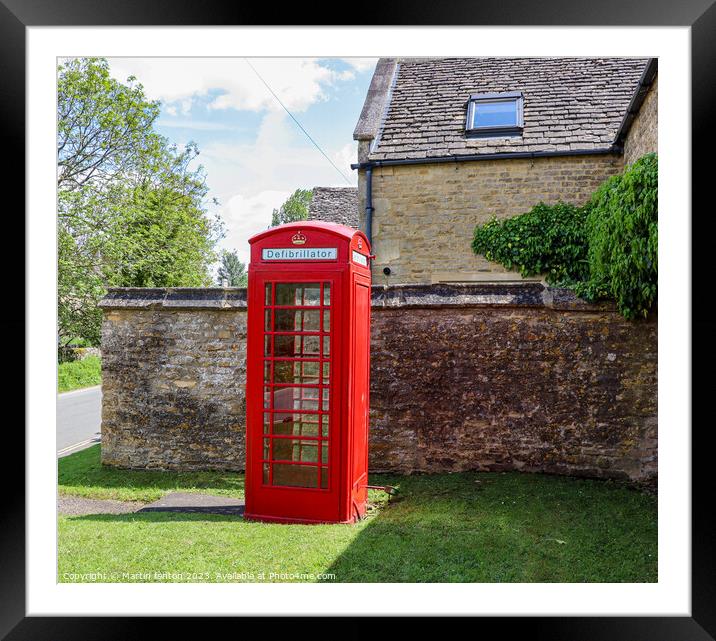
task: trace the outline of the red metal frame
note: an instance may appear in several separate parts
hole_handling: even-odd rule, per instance
[[[370,297],[370,248],[363,232],[331,223],[305,222],[279,226],[250,238],[251,258],[249,269],[247,360],[246,518],[267,521],[312,523],[325,522],[353,522],[365,514],[367,495],[367,447],[369,378]],[[335,260],[263,260],[263,250],[335,248]],[[296,303],[296,290],[302,291],[297,305],[275,297],[280,286],[296,286],[290,302]],[[309,283],[317,285],[317,304],[306,298]],[[307,345],[314,337],[318,351],[306,352]],[[318,364],[312,375],[306,377],[306,364]],[[354,252],[360,253],[365,260],[354,261]],[[299,471],[315,468],[315,476]],[[306,426],[314,426],[307,435]],[[277,314],[282,321],[277,327]]]

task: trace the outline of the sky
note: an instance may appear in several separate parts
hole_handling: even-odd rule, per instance
[[[347,186],[356,184],[356,172],[349,168],[357,159],[357,145],[351,136],[361,110],[377,59],[365,58],[248,58],[108,58],[112,75],[123,83],[132,74],[142,84],[147,98],[161,101],[161,112],[155,130],[180,146],[193,140],[201,152],[196,162],[204,166],[210,191],[206,199],[218,198],[219,206],[209,205],[209,211],[218,210],[226,226],[226,235],[217,248],[236,250],[241,260],[248,263],[249,254],[248,237],[269,227],[273,209],[279,207],[293,191],[318,186]],[[255,72],[260,75],[287,108],[339,169],[341,173],[321,154],[286,112]]]

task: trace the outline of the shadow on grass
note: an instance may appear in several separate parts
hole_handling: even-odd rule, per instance
[[[131,470],[102,466],[100,458],[100,445],[96,445],[58,460],[58,484],[60,492],[90,498],[104,498],[122,500],[135,500],[149,502],[159,498],[168,491],[206,491],[213,494],[242,498],[244,494],[244,473],[225,471],[183,472],[152,470]]]
[[[366,522],[355,525],[303,526],[250,523],[235,515],[176,512],[144,512],[63,517],[67,524],[95,523],[83,533],[90,545],[130,545],[137,541],[145,548],[175,556],[188,535],[179,527],[155,528],[153,524],[194,523],[192,536],[200,536],[207,553],[254,555],[257,567],[287,559],[299,569],[309,564],[334,577],[336,582],[657,582],[657,498],[615,483],[535,474],[470,473],[404,476],[371,475],[371,484],[398,486],[400,494],[386,505],[386,495],[371,491],[371,499],[382,504]],[[243,498],[243,475],[229,472],[186,473],[119,470],[100,466],[98,445],[60,460],[60,490],[73,495],[152,502],[168,491],[197,491]],[[136,528],[111,530],[110,524],[136,524]],[[211,528],[211,523],[226,522],[224,528]]]
[[[657,582],[657,518],[655,497],[610,482],[527,474],[463,473],[451,475],[371,478],[371,483],[400,485],[400,497],[375,517],[325,571],[343,582]]]
[[[74,522],[121,523],[158,523],[181,522],[218,522],[225,521],[239,523],[244,522],[243,516],[235,514],[223,514],[204,512],[149,511],[145,512],[138,511],[129,513],[117,514],[93,514],[78,516],[65,516],[67,521]]]

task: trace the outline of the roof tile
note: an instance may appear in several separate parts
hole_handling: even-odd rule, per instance
[[[438,58],[434,59],[401,59],[384,122],[378,134],[377,144],[369,156],[369,160],[420,158],[514,151],[551,150],[555,151],[586,150],[610,146],[613,141],[648,60],[633,58]],[[470,94],[521,90],[524,98],[524,136],[470,139],[465,136],[466,107]]]

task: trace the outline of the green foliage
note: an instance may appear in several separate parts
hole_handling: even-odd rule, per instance
[[[280,209],[274,209],[272,216],[271,227],[273,227],[286,223],[308,219],[308,210],[312,197],[312,190],[306,190],[298,189],[281,205]]]
[[[188,196],[168,188],[155,188],[137,187],[113,222],[112,236],[119,241],[112,245],[113,266],[105,272],[107,284],[114,286],[155,287],[194,287],[207,286],[211,281],[207,266],[215,260],[211,223],[197,203]]]
[[[224,250],[221,255],[221,263],[217,275],[217,282],[220,286],[241,287],[246,287],[248,283],[248,275],[246,271],[246,266],[243,262],[239,260],[236,250],[230,251]]]
[[[606,298],[615,300],[620,311],[627,319],[646,317],[657,301],[658,262],[658,156],[652,153],[644,156],[627,168],[623,174],[610,178],[595,193],[588,204],[589,214],[586,221],[589,246],[589,278],[576,286],[576,293],[590,300]]]
[[[223,232],[221,221],[208,216],[204,201],[207,191],[203,167],[190,168],[200,151],[192,142],[180,150],[152,129],[159,114],[159,102],[146,100],[142,86],[131,76],[124,84],[112,78],[107,60],[99,58],[74,58],[58,67],[58,175],[58,338],[61,344],[78,335],[96,345],[99,341],[101,313],[96,304],[109,286],[196,286],[210,283],[210,265],[217,259],[212,249]]]
[[[495,219],[475,229],[472,247],[476,253],[484,254],[486,258],[504,265],[507,269],[519,271],[525,277],[544,273],[548,282],[558,284],[580,280],[586,275],[587,267],[586,261],[587,250],[584,226],[586,214],[583,208],[561,202],[554,205],[540,203],[527,213],[501,221]]]
[[[646,155],[601,185],[583,208],[559,202],[551,206],[540,203],[527,213],[502,221],[494,220],[475,229],[472,245],[474,251],[525,276],[543,274],[549,283],[573,288],[578,295],[592,301],[602,299],[614,300],[621,314],[630,319],[645,317],[657,302],[658,233],[658,167],[657,154]]]
[[[88,356],[81,360],[66,362],[58,364],[58,392],[64,392],[76,389],[98,385],[101,383],[101,359],[97,356]]]

